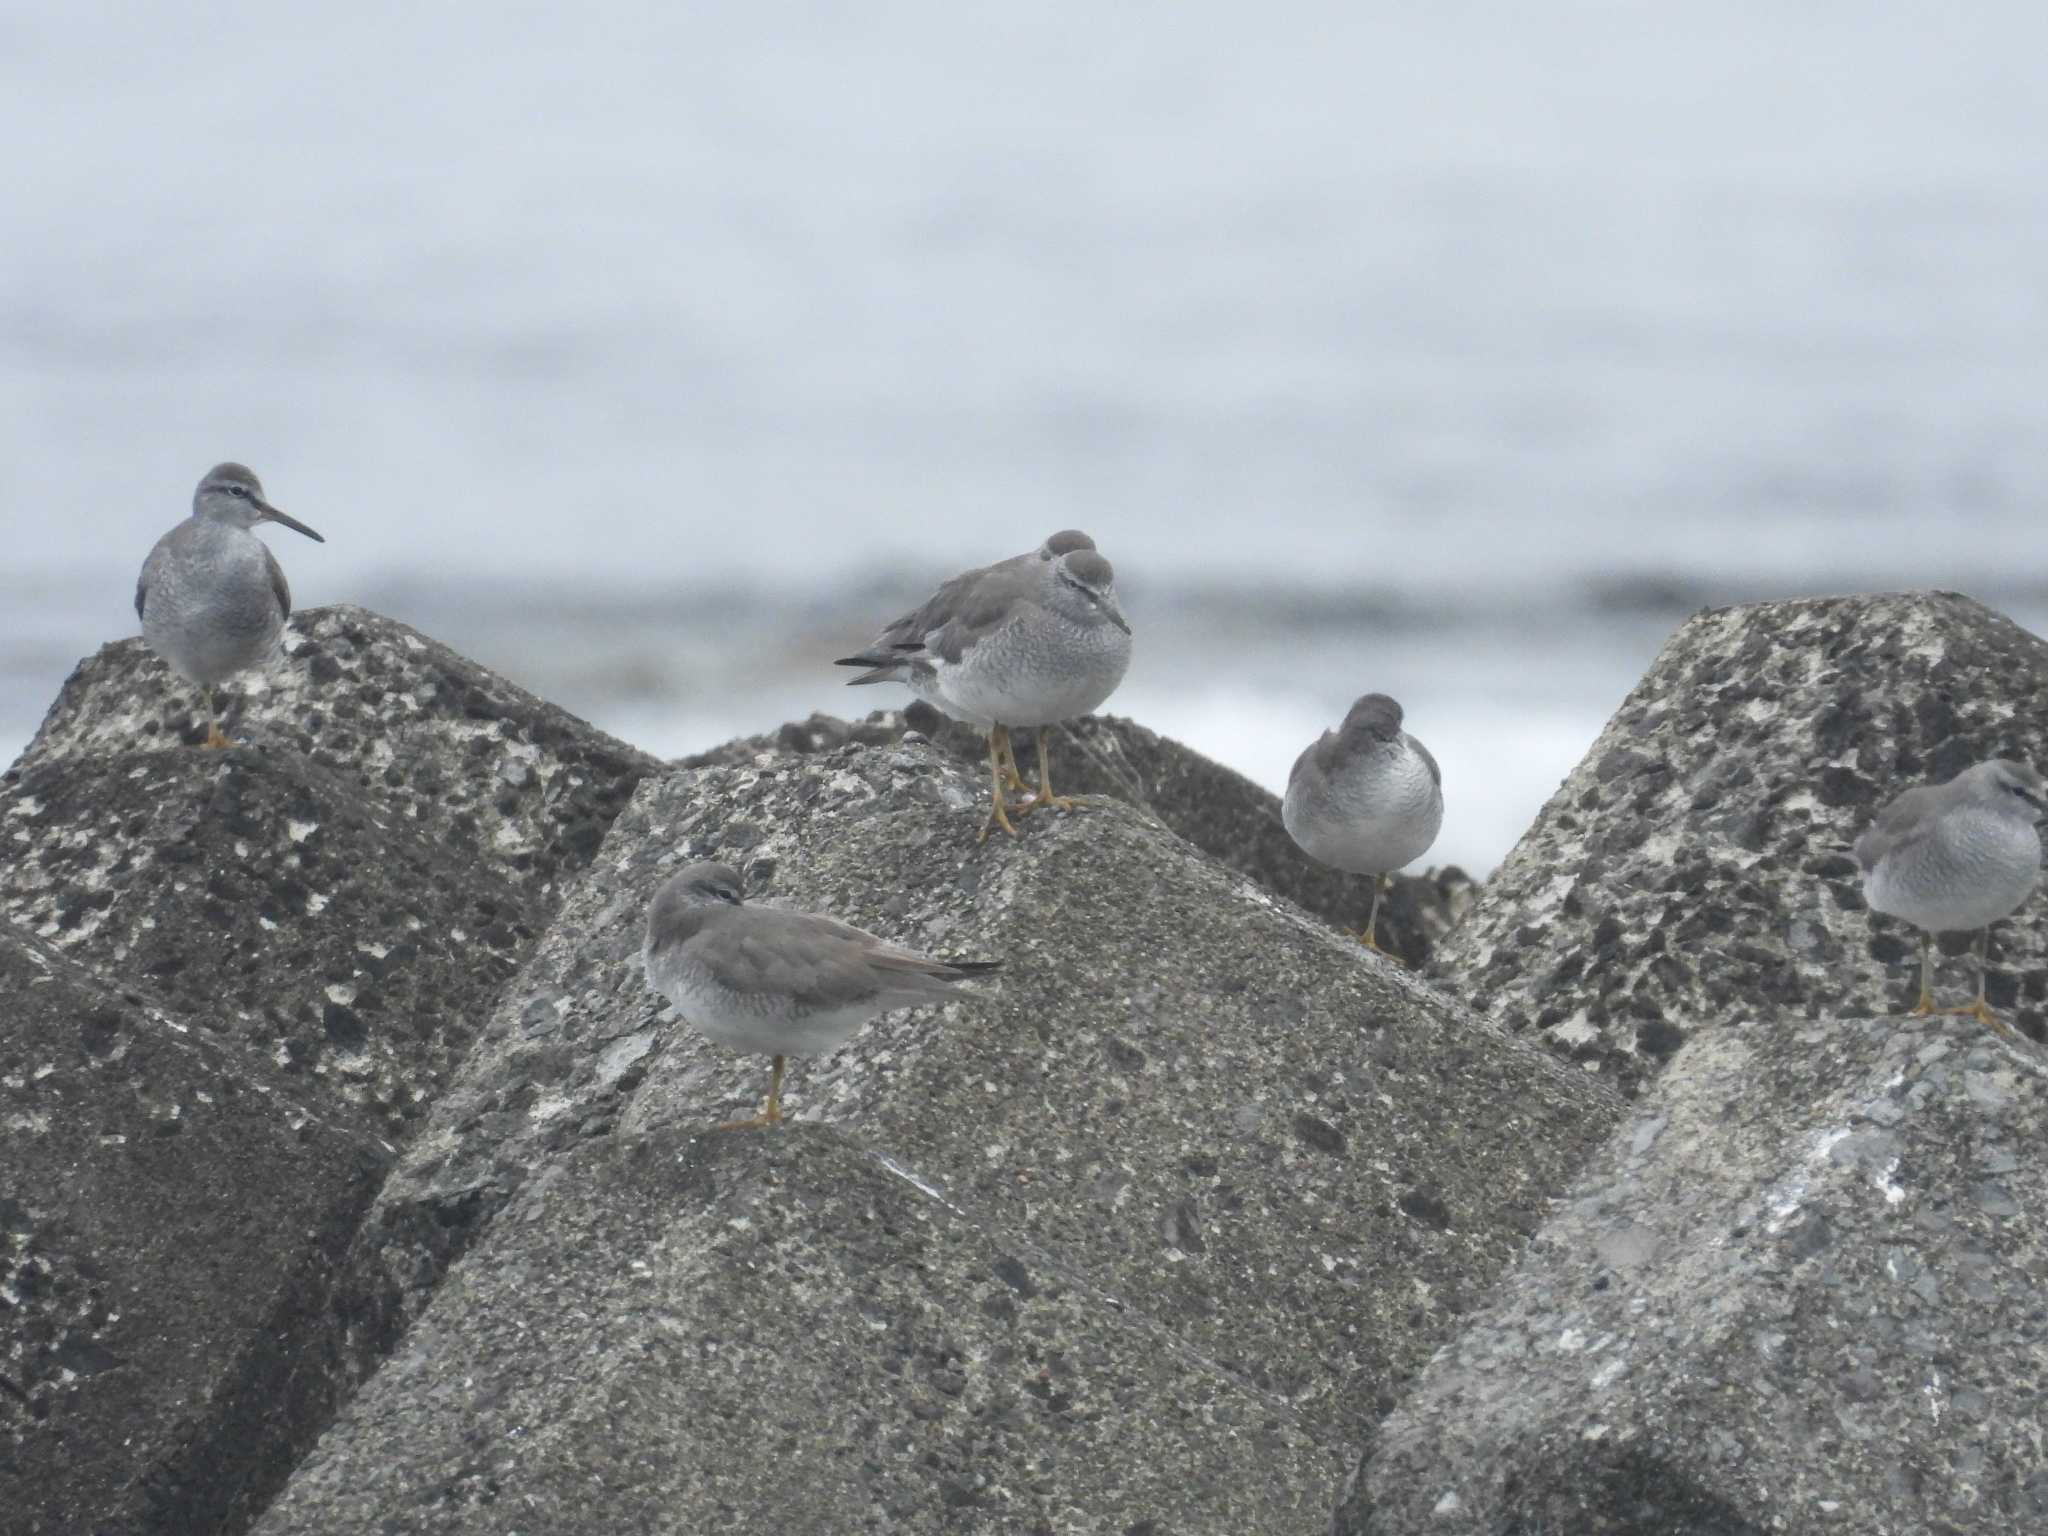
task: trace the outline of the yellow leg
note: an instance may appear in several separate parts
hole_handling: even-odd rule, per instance
[[[1930,1015],[1937,1012],[1932,996],[1932,984],[1934,963],[1931,934],[1923,930],[1920,943],[1921,973],[1919,997],[1911,1013],[1916,1016]]]
[[[1007,727],[996,726],[991,734],[1000,733],[998,748],[1001,759],[1001,768],[1005,789],[1013,795],[1020,795],[1028,791],[1029,786],[1022,777],[1016,761],[1012,739]]]
[[[1050,783],[1047,738],[1049,727],[1041,727],[1038,731],[1037,750],[1039,774],[1039,782],[1031,800],[1016,808],[1019,814],[1046,807],[1063,811],[1072,810],[1084,803],[1080,798],[1054,796]]]
[[[217,719],[214,690],[209,686],[204,691],[207,706],[208,730],[202,745],[209,748],[224,749],[232,745],[231,740],[220,731]]]
[[[777,1054],[773,1059],[770,1090],[763,1113],[752,1118],[722,1123],[714,1129],[729,1130],[761,1128],[780,1124],[783,1118],[780,1105],[780,1094],[785,1064],[785,1057]]]
[[[1359,936],[1360,942],[1377,953],[1388,954],[1377,942],[1376,935],[1377,913],[1387,876],[1381,874],[1373,876],[1373,888],[1368,923]]]
[[[976,842],[985,842],[991,827],[998,826],[1013,839],[1020,835],[1009,819],[1008,812],[1013,808],[1006,804],[1004,797],[1004,783],[1000,751],[1007,743],[1007,730],[997,725],[990,732],[989,747],[992,781],[992,806],[989,818],[984,824]]]
[[[2016,1039],[2018,1033],[1991,1009],[1986,998],[1986,969],[1988,961],[1988,927],[1981,931],[1977,947],[1977,969],[1978,985],[1975,996],[1970,1003],[1940,1011],[1947,1014],[1970,1016],[1997,1032]],[[1923,1001],[1931,1003],[1931,999],[1923,996]]]

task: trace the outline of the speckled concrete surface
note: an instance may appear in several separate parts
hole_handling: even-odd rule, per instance
[[[1916,934],[1902,923],[1866,912],[1850,844],[1883,803],[1909,784],[1937,781],[1980,759],[2002,755],[2048,765],[2048,643],[1965,596],[1923,593],[1758,604],[1701,613],[1676,634],[1432,961],[1431,976],[1490,1016],[1634,1092],[1694,1033],[1765,1011],[1791,1021],[1886,1013],[1911,1005]],[[2048,904],[2039,896],[1994,932],[1989,996],[2037,1041],[2048,1020]],[[1968,936],[1955,935],[1941,977],[1945,1000],[1969,996]]]
[[[810,721],[668,773],[405,630],[351,609],[312,615],[295,656],[229,720],[251,743],[222,755],[168,746],[184,713],[134,646],[89,662],[0,792],[0,909],[27,987],[60,985],[50,1049],[0,1056],[0,1102],[46,1159],[0,1192],[1,1277],[42,1309],[0,1397],[13,1478],[59,1463],[25,1411],[114,1393],[145,1455],[70,1477],[121,1532],[218,1508],[227,1527],[259,1504],[349,1385],[367,1383],[288,1484],[266,1530],[1310,1531],[1338,1499],[1340,1533],[2002,1533],[2048,1522],[2043,1138],[2048,1076],[2042,1052],[1956,1019],[1903,1021],[1912,935],[1864,912],[1847,846],[1877,803],[1983,756],[2048,753],[2048,646],[1962,597],[1927,595],[1777,604],[1705,614],[1682,630],[1433,963],[1434,984],[1379,957],[1287,898],[1288,870],[1259,852],[1260,805],[1126,721],[1077,726],[1061,787],[1119,786],[1120,803],[1026,819],[1022,841],[977,844],[986,780],[965,743],[869,722],[836,741]],[[696,1037],[643,982],[638,957],[646,900],[679,863],[714,855],[742,868],[755,898],[829,912],[923,949],[1007,963],[986,995],[877,1020],[832,1058],[793,1063],[782,1132],[706,1133],[759,1101],[766,1067]],[[290,1210],[187,1253],[178,1196],[147,1181],[102,1208],[173,1299],[238,1263],[220,1316],[172,1320],[134,1351],[187,1347],[191,1376],[132,1377],[112,1329],[153,1313],[108,1307],[98,1228],[61,1204],[132,1152],[94,1128],[180,1103],[202,1091],[186,1056],[145,1057],[181,1021],[244,1109],[293,1103],[288,1149],[260,1113],[219,1120],[176,1176]],[[2037,903],[1998,932],[1991,998],[2040,1033],[2048,967]],[[405,1144],[366,1216],[354,1159],[381,1155],[362,1125]],[[1469,895],[1454,883],[1419,905],[1419,937]]]
[[[704,1136],[675,1125],[584,1142],[526,1187],[319,1446],[257,1529],[265,1536],[358,1531],[413,1533],[843,1533],[1170,1531],[1189,1536],[1305,1536],[1325,1530],[1336,1462],[1281,1402],[1194,1355],[1138,1309],[1122,1307],[1044,1255],[988,1230],[834,1127],[798,1125],[773,1135]]]
[[[137,640],[110,645],[79,667],[28,753],[0,779],[0,931],[78,996],[44,979],[0,1006],[6,1133],[0,1145],[0,1203],[10,1224],[0,1272],[16,1288],[0,1311],[0,1339],[19,1321],[29,1379],[0,1394],[9,1458],[0,1471],[0,1530],[16,1510],[37,1509],[38,1530],[103,1533],[228,1528],[269,1494],[330,1413],[345,1379],[336,1362],[351,1319],[327,1289],[377,1177],[429,1104],[553,912],[567,876],[586,863],[649,760],[392,622],[356,609],[300,614],[292,652],[228,719],[249,743],[220,753],[178,743],[189,700]],[[121,1324],[105,1343],[50,1331],[42,1306],[52,1295]],[[8,1498],[9,1481],[55,1503]]]
[[[402,821],[319,763],[285,750],[176,748],[34,762],[0,796],[0,842],[11,854],[0,872],[0,914],[107,974],[130,979],[168,1006],[198,1018],[304,1082],[303,1093],[394,1141],[401,1141],[466,1050],[491,997],[512,973],[548,910],[440,843],[430,828]]]
[[[1109,796],[1148,812],[1185,840],[1288,900],[1353,933],[1362,928],[1370,901],[1370,882],[1321,866],[1304,854],[1284,830],[1278,797],[1233,770],[1122,717],[1094,714],[1052,729],[1050,753],[1054,786],[1058,793]],[[877,711],[856,722],[819,715],[685,759],[685,767],[745,763],[763,751],[811,753],[847,744],[894,745],[909,728],[927,737],[974,772],[986,773],[985,738],[925,705],[915,704],[902,711]],[[1380,943],[1411,966],[1421,966],[1475,900],[1479,888],[1463,871],[1451,867],[1394,877],[1380,911]],[[1028,733],[1018,733],[1019,759],[1035,778],[1035,749]]]
[[[140,641],[117,642],[80,665],[28,752],[0,780],[0,913],[82,961],[146,987],[155,998],[242,1041],[379,1134],[401,1141],[466,1048],[496,992],[553,914],[564,877],[587,862],[636,781],[656,764],[390,620],[339,607],[297,615],[289,655],[229,722],[251,744],[220,752],[176,744],[168,723],[184,714],[174,679]]]
[[[636,782],[659,763],[399,622],[357,607],[341,605],[300,611],[291,619],[281,654],[264,673],[247,675],[222,693],[224,727],[237,742],[313,760],[455,854],[491,868],[504,880],[542,895],[586,863]],[[34,765],[58,758],[100,757],[192,744],[205,733],[194,692],[136,638],[109,643],[72,673],[37,734],[0,788]]]
[[[1568,1531],[1585,1536],[1648,1532],[1842,1532],[1862,1536],[1976,1536],[2048,1529],[2048,1301],[2048,1176],[2038,1152],[2048,1134],[2048,1061],[2035,1045],[2001,1042],[1967,1021],[1767,1018],[1727,1022],[1683,1050],[1578,1184],[1492,1303],[1476,1315],[1388,1422],[1337,1523],[1338,1536]]]
[[[76,1536],[85,1531],[207,1531],[243,1522],[275,1489],[328,1408],[297,1343],[322,1331],[330,1271],[389,1165],[390,1150],[294,1097],[294,1083],[236,1046],[79,968],[49,946],[0,923],[0,1528],[14,1536]]]
[[[365,1315],[394,1335],[445,1265],[513,1193],[590,1137],[708,1127],[756,1104],[766,1065],[702,1040],[646,989],[637,960],[647,899],[678,862],[714,854],[742,866],[758,898],[824,911],[934,952],[1005,960],[1000,987],[984,999],[886,1016],[825,1062],[797,1061],[785,1092],[794,1115],[837,1123],[1011,1237],[1054,1253],[1090,1285],[1150,1314],[1192,1349],[1291,1404],[1326,1446],[1353,1447],[1512,1256],[1620,1109],[1606,1090],[1474,1020],[1407,974],[1121,805],[1028,820],[1022,842],[974,842],[983,815],[977,775],[916,743],[681,772],[643,786],[386,1190],[356,1258]]]

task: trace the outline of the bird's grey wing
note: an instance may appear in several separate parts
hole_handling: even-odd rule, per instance
[[[750,923],[727,928],[719,937],[726,940],[716,968],[723,982],[738,992],[777,992],[803,1010],[829,1010],[873,1002],[887,994],[921,995],[941,992],[951,966],[888,944],[860,930],[817,915],[750,908]]]
[[[135,606],[139,621],[144,618],[148,593],[168,557],[169,548],[176,530],[159,538],[146,559],[139,575],[135,595]]]
[[[942,623],[926,635],[926,650],[945,661],[958,663],[969,647],[1010,620],[1036,589],[1037,577],[1025,567],[1005,564],[987,568],[970,588],[961,593]]]
[[[769,907],[750,909],[759,912],[772,913],[779,918],[800,920],[798,926],[822,930],[859,944],[887,947],[886,942],[870,932],[824,914],[793,912],[785,909]]]
[[[962,610],[971,604],[978,585],[993,574],[1018,562],[1014,560],[962,573],[945,581],[924,604],[888,624],[869,645],[855,655],[837,660],[834,664],[874,669],[849,681],[854,684],[898,680],[898,669],[926,657],[933,637],[948,628]]]
[[[1905,791],[1888,803],[1854,844],[1854,854],[1860,868],[1867,872],[1888,856],[1927,837],[1934,827],[1937,787],[1920,786]]]
[[[270,584],[282,618],[289,619],[292,611],[290,590],[283,569],[266,544],[264,552]]]
[[[1434,785],[1441,789],[1441,775],[1439,765],[1433,756],[1423,744],[1412,736],[1408,736],[1409,744],[1425,763]]]
[[[979,568],[948,578],[926,602],[889,625],[875,643],[878,648],[905,651],[924,650],[928,636],[946,626],[965,603],[969,602],[976,586],[993,568]]]
[[[995,609],[1005,609],[1032,591],[1037,580],[1035,555],[1016,556],[957,575],[944,583],[925,604],[890,628],[903,648],[938,652],[942,636],[962,634],[962,626],[973,632],[986,625],[988,614]]]
[[[1307,778],[1312,782],[1326,782],[1336,773],[1342,745],[1342,737],[1340,731],[1327,729],[1298,758],[1290,774],[1290,789],[1298,776]]]
[[[971,973],[997,968],[995,962],[960,962],[941,960],[884,940],[869,932],[821,914],[802,914],[807,920],[858,944],[869,962],[878,970],[891,975],[937,977],[943,979],[956,979],[963,971]]]
[[[776,993],[800,1010],[829,1010],[872,1002],[883,990],[873,969],[864,962],[861,942],[824,924],[804,921],[807,915],[749,908],[747,923],[727,926],[711,937],[711,950],[704,956],[722,983],[740,994]]]
[[[1305,777],[1317,774],[1321,766],[1316,755],[1331,738],[1331,732],[1325,731],[1317,740],[1303,749],[1291,767],[1288,782],[1290,790]]]

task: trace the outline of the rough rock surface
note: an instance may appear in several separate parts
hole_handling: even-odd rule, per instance
[[[1355,945],[1353,895],[1300,885],[1270,796],[1123,721],[1088,720],[1060,739],[1059,784],[1119,800],[977,845],[985,784],[977,742],[929,717],[805,722],[660,778],[646,761],[404,629],[351,609],[309,615],[292,659],[229,716],[250,746],[202,755],[172,685],[133,644],[86,664],[0,797],[0,1532],[241,1530],[295,1464],[265,1531],[844,1530],[1212,1533],[1318,1531],[1337,1496],[1339,1533],[1980,1532],[2048,1528],[2048,1343],[2044,1054],[1957,1019],[1906,1021],[1912,934],[1864,912],[1847,845],[1885,797],[1985,756],[2048,757],[2048,647],[1966,599],[1939,595],[1787,603],[1705,614],[1681,631],[1434,963],[1489,1019]],[[828,911],[922,948],[1007,964],[977,996],[876,1021],[831,1059],[793,1063],[782,1132],[706,1133],[759,1101],[767,1067],[702,1040],[645,988],[637,959],[647,898],[680,862],[713,854],[743,868],[755,898]],[[2033,907],[1998,931],[1991,995],[2037,1035],[2048,1006],[2043,928]],[[366,1211],[387,1147],[410,1138]],[[305,1455],[344,1390],[364,1388]],[[1450,880],[1423,920],[1465,899]]]
[[[1096,715],[1070,722],[1051,731],[1050,759],[1056,792],[1115,798],[1152,814],[1180,837],[1276,893],[1354,933],[1362,927],[1370,905],[1370,882],[1320,865],[1301,851],[1284,830],[1278,797],[1229,768],[1120,716]],[[910,731],[933,741],[978,774],[986,774],[985,737],[920,703],[901,711],[878,711],[854,723],[819,714],[766,735],[742,739],[683,760],[685,767],[744,764],[765,751],[815,753],[854,743],[889,746]],[[1445,934],[1462,919],[1480,888],[1453,865],[1421,875],[1398,875],[1391,883],[1380,910],[1379,937],[1384,946],[1411,966],[1423,966]],[[1028,776],[1036,775],[1035,748],[1028,733],[1018,733],[1018,754]]]
[[[310,1092],[399,1140],[469,1044],[495,993],[552,914],[567,875],[582,867],[652,761],[393,622],[357,609],[320,609],[296,617],[293,650],[229,724],[256,744],[220,752],[170,744],[182,694],[160,662],[136,639],[107,646],[74,674],[29,750],[0,782],[0,912],[87,964],[101,966],[311,1080]]]
[[[74,674],[29,751],[0,781],[0,922],[70,981],[53,1011],[0,1003],[9,1088],[27,1097],[6,1123],[0,1197],[21,1278],[0,1318],[27,1306],[34,1382],[0,1396],[18,1482],[63,1501],[52,1531],[232,1530],[269,1493],[325,1420],[348,1379],[339,1354],[349,1320],[330,1283],[375,1184],[354,1148],[387,1160],[434,1096],[641,775],[659,765],[405,628],[356,608],[299,615],[289,657],[250,687],[228,727],[252,742],[221,753],[185,745],[188,695],[137,640],[107,646]],[[104,1340],[48,1333],[43,1297],[123,1324]],[[182,1031],[208,1044],[204,1064],[148,1042]]]
[[[395,620],[347,604],[300,611],[289,622],[281,657],[263,674],[246,675],[221,693],[226,731],[236,740],[318,762],[457,855],[490,866],[510,883],[540,892],[589,861],[638,779],[659,763]],[[0,787],[32,765],[60,757],[113,755],[198,742],[205,730],[195,693],[136,638],[108,644],[73,672],[33,741]]]
[[[2036,1046],[2000,1041],[1969,1021],[1765,1017],[1704,1033],[1678,1056],[1593,1164],[1493,1302],[1457,1337],[1390,1421],[1336,1523],[1340,1536],[1645,1533],[1852,1532],[1857,1536],[1958,1536],[2048,1529],[2048,1306],[2041,1287],[2048,1274],[2048,1062]]]
[[[804,1125],[769,1135],[703,1135],[677,1126],[585,1141],[515,1199],[379,1376],[343,1416],[259,1527],[264,1536],[343,1531],[580,1533],[1077,1531],[1321,1532],[1336,1465],[1283,1404],[1191,1354],[1163,1330],[1032,1251],[1018,1249],[831,1127]]]
[[[978,776],[925,745],[906,743],[688,771],[643,786],[384,1191],[351,1267],[352,1311],[395,1337],[451,1262],[489,1233],[469,1264],[533,1270],[525,1227],[498,1213],[531,1182],[575,1180],[579,1148],[601,1137],[696,1132],[758,1103],[766,1066],[701,1039],[644,986],[638,956],[648,898],[677,862],[714,854],[743,868],[756,898],[825,911],[930,950],[1006,961],[999,989],[951,1007],[888,1015],[826,1061],[794,1064],[785,1100],[797,1117],[830,1120],[971,1212],[997,1243],[1041,1250],[1083,1286],[1152,1319],[1184,1348],[1283,1406],[1328,1452],[1350,1451],[1517,1250],[1620,1109],[1606,1089],[1479,1024],[1405,973],[1120,805],[1028,819],[1022,842],[974,841],[983,817]],[[436,1393],[438,1365],[374,1379],[367,1395]],[[334,1434],[380,1435],[417,1410],[370,1406]],[[332,1465],[367,1465],[399,1450],[382,1443],[322,1448]],[[702,1390],[738,1391],[722,1355],[699,1360]],[[1125,1424],[1133,1465],[1163,1453],[1136,1416]],[[579,1259],[592,1276],[631,1261],[623,1252],[593,1247]],[[516,1415],[491,1411],[477,1433],[509,1433]],[[747,1505],[739,1529],[771,1529],[764,1505]],[[447,1318],[450,1337],[487,1324]]]
[[[301,1091],[397,1141],[465,1052],[491,997],[511,974],[548,913],[546,904],[521,901],[517,891],[324,767],[288,751],[180,748],[97,757],[42,759],[24,769],[0,799],[0,843],[9,854],[0,875],[0,914],[243,1044],[306,1082]]]
[[[1930,593],[1769,603],[1703,612],[1677,632],[1431,963],[1434,978],[1514,1030],[1535,1030],[1558,1052],[1634,1091],[1695,1032],[1767,1010],[1788,1021],[1886,1013],[1909,1006],[1916,983],[1914,930],[1866,910],[1849,845],[1883,803],[1908,785],[1937,781],[1982,758],[2005,755],[2048,765],[2048,643],[1968,598]],[[2039,898],[1994,931],[1989,997],[2038,1040],[2048,1011],[2048,935]],[[1945,1001],[1969,996],[1971,963],[1951,958],[1939,977]],[[1959,957],[1970,940],[1958,934],[1944,948]]]
[[[0,924],[0,1302],[0,1530],[25,1536],[69,1536],[100,1531],[202,1531],[239,1526],[275,1490],[325,1411],[316,1365],[297,1346],[323,1332],[332,1269],[389,1165],[389,1150],[292,1098],[288,1079],[242,1050],[95,977],[10,925]]]

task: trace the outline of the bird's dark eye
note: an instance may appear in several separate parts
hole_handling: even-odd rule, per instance
[[[723,901],[736,905],[742,904],[738,891],[730,887],[722,887],[716,893]]]
[[[247,488],[239,485],[233,485],[228,487],[229,494],[239,499],[247,499],[250,493]]]

